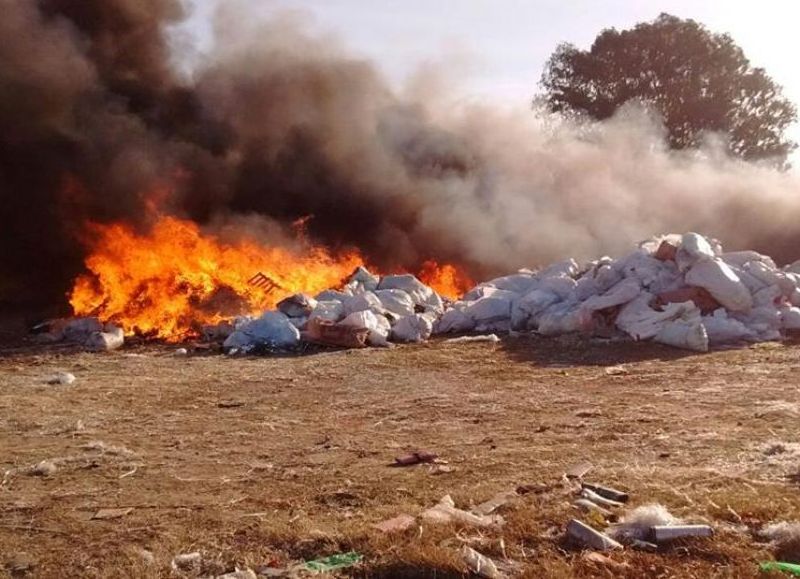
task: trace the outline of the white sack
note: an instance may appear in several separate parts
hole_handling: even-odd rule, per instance
[[[753,294],[753,302],[755,307],[776,307],[783,294],[781,288],[775,285],[763,288]]]
[[[706,330],[708,336],[709,344],[713,345],[753,340],[757,334],[740,321],[736,319],[729,317],[724,309],[720,308],[711,315],[703,317],[703,324]]]
[[[578,263],[573,259],[570,259],[552,264],[536,273],[535,276],[538,279],[543,279],[551,277],[564,277],[562,276],[572,277],[576,276],[580,270]]]
[[[573,296],[574,293],[577,286],[577,281],[569,277],[561,276],[554,276],[541,279],[537,289],[538,289],[554,293],[558,296],[560,300],[565,300]]]
[[[708,352],[709,340],[706,330],[702,323],[690,323],[680,320],[668,322],[663,325],[654,339],[657,342],[679,348],[702,352]]]
[[[715,258],[715,253],[708,239],[703,236],[696,233],[688,233],[682,236],[681,243],[676,254],[676,263],[681,271],[685,271],[698,262]]]
[[[644,292],[639,297],[624,306],[618,315],[615,323],[618,328],[637,340],[654,338],[665,324],[674,320],[695,321],[700,322],[701,312],[693,302],[673,303],[668,304],[660,311],[652,309],[649,305],[653,298],[652,294]]]
[[[95,333],[103,332],[103,325],[97,317],[85,317],[83,318],[69,319],[63,329],[63,339],[78,343],[85,343],[89,337]]]
[[[380,280],[379,276],[373,274],[362,266],[359,266],[350,277],[346,285],[355,291],[375,291],[379,284]]]
[[[465,301],[473,302],[486,297],[493,297],[504,298],[509,300],[513,300],[520,296],[519,294],[511,291],[501,289],[489,284],[480,284],[465,294],[462,299]]]
[[[473,330],[476,324],[475,320],[460,309],[452,308],[447,310],[444,314],[434,325],[433,331],[435,334],[468,332]]]
[[[628,255],[613,264],[613,268],[627,278],[634,278],[640,282],[641,286],[647,288],[660,277],[662,269],[668,267],[665,263],[653,257],[642,250],[639,250]]]
[[[525,273],[518,273],[494,279],[489,281],[484,285],[490,285],[500,290],[504,290],[521,295],[530,291],[535,287],[538,281],[533,275]]]
[[[300,340],[300,334],[298,330],[290,321],[288,317],[279,312],[267,312],[259,318],[243,326],[231,334],[225,341],[223,345],[225,349],[252,347],[261,345],[280,348],[296,347]]]
[[[380,300],[374,292],[367,292],[353,296],[344,301],[344,312],[346,316],[354,313],[369,310],[381,314],[384,312],[384,308]]]
[[[117,349],[123,346],[124,342],[124,334],[123,329],[112,324],[107,324],[102,332],[93,332],[86,340],[84,344],[89,350],[96,351],[109,351]]]
[[[415,314],[414,302],[409,294],[403,290],[395,289],[377,290],[375,293],[384,309],[399,316],[405,316]]]
[[[424,284],[411,274],[404,274],[400,275],[393,275],[383,276],[377,288],[382,290],[389,289],[399,289],[408,293],[414,301],[415,305],[426,305],[434,293],[432,289]]]
[[[496,297],[494,296],[482,298],[474,302],[463,311],[472,318],[478,326],[500,321],[510,321],[512,300],[502,297]]]
[[[421,314],[414,314],[416,315],[407,316],[399,319],[392,329],[391,334],[392,340],[400,342],[421,342],[427,340],[432,333],[433,325],[429,315]]]
[[[686,284],[704,288],[722,305],[728,310],[742,312],[748,311],[753,305],[751,294],[732,269],[720,259],[708,259],[696,262],[686,274]]]
[[[334,290],[326,290],[319,293],[315,298],[318,302],[327,301],[334,301],[343,302],[350,298],[354,294],[349,290],[342,292]]]
[[[337,322],[344,317],[344,304],[339,301],[318,301],[317,306],[311,314],[308,320],[320,319]]]
[[[721,259],[731,266],[742,268],[749,262],[761,262],[768,266],[771,269],[777,269],[775,262],[769,257],[761,254],[755,251],[738,251],[736,252],[726,252],[721,255]]]
[[[555,293],[541,289],[535,289],[512,303],[511,326],[514,329],[534,329],[539,315],[552,305],[559,301],[559,297]]]
[[[780,309],[781,327],[786,330],[800,330],[800,308],[796,307],[785,307]]]
[[[779,286],[783,295],[788,296],[796,289],[794,281],[783,272],[772,268],[762,262],[756,261],[745,264],[745,270],[766,285],[774,285]]]
[[[538,333],[548,336],[589,331],[593,328],[592,316],[591,312],[573,304],[569,304],[560,303],[554,305],[541,315],[538,325]]]
[[[387,318],[382,315],[377,315],[373,312],[368,310],[352,313],[339,323],[339,325],[365,329],[369,330],[368,342],[371,346],[380,347],[388,346],[388,337],[391,330],[391,326]]]
[[[317,305],[317,300],[303,293],[298,293],[284,299],[278,303],[277,308],[280,312],[291,318],[308,317]]]
[[[588,310],[597,311],[625,304],[633,300],[638,297],[642,290],[641,286],[638,280],[634,278],[628,278],[614,286],[604,294],[600,296],[595,296],[590,298],[584,302],[582,307]]]

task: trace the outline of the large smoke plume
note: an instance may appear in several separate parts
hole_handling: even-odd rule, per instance
[[[296,18],[282,17],[256,25],[226,2],[215,22],[216,50],[187,76],[176,71],[164,28],[186,17],[179,0],[0,0],[0,133],[0,193],[3,210],[0,265],[0,299],[32,295],[31,288],[45,288],[44,297],[62,296],[82,264],[85,221],[125,220],[146,228],[147,205],[156,189],[170,189],[163,209],[225,231],[261,223],[266,229],[312,215],[307,227],[314,240],[334,248],[356,246],[376,265],[413,267],[429,257],[460,262],[480,274],[533,265],[569,255],[587,257],[622,251],[635,241],[665,231],[698,230],[718,237],[733,247],[752,247],[785,259],[793,258],[800,236],[800,181],[793,175],[728,159],[713,146],[695,153],[667,152],[659,125],[644,113],[630,108],[605,124],[578,124],[532,112],[510,113],[483,106],[454,105],[447,95],[425,91],[398,96],[370,63],[349,56],[330,39],[307,34]]]

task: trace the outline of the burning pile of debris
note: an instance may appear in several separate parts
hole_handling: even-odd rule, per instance
[[[324,291],[314,297],[298,293],[280,301],[275,309],[256,318],[245,316],[203,328],[204,337],[210,341],[221,341],[227,353],[248,353],[260,350],[293,349],[303,342],[342,347],[390,346],[392,342],[421,342],[438,333],[536,332],[546,336],[575,333],[653,341],[702,352],[715,345],[780,339],[787,331],[800,330],[800,261],[780,269],[771,258],[753,251],[725,252],[717,241],[695,233],[657,237],[640,244],[635,251],[619,259],[604,257],[581,266],[571,259],[537,271],[525,270],[477,285],[457,301],[448,300],[410,274],[378,276],[359,266],[340,289]],[[50,337],[71,339],[71,326],[85,324],[93,331],[79,336],[89,346],[119,331],[90,319],[70,322]],[[110,348],[122,343],[115,339]]]
[[[241,351],[268,343],[287,348],[304,341],[343,346],[386,346],[391,342],[420,342],[434,334],[484,332],[534,331],[546,336],[571,333],[612,336],[617,333],[638,340],[650,339],[672,346],[706,352],[711,345],[780,339],[785,331],[800,330],[800,261],[780,270],[769,257],[750,251],[724,253],[719,243],[695,233],[669,235],[644,242],[633,252],[619,259],[603,258],[581,266],[571,259],[535,272],[525,270],[478,285],[455,302],[444,299],[411,275],[376,276],[359,267],[341,291],[326,291],[313,298],[300,294],[287,298],[278,305],[278,310],[255,320],[240,319],[224,343],[228,351]]]

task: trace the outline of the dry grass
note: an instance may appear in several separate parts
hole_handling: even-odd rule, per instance
[[[800,410],[800,347],[773,345],[694,356],[652,345],[591,343],[572,340],[509,339],[499,344],[426,345],[384,350],[341,352],[302,357],[233,359],[215,355],[172,356],[167,347],[141,346],[102,356],[57,349],[6,350],[0,359],[0,469],[7,473],[0,489],[0,564],[24,552],[34,563],[34,577],[160,577],[172,575],[168,564],[175,554],[201,550],[207,574],[241,566],[277,565],[354,549],[365,555],[365,563],[347,574],[374,577],[464,576],[458,548],[466,542],[484,554],[520,563],[524,577],[756,577],[756,562],[772,556],[769,546],[751,535],[770,521],[800,520],[797,447]],[[565,468],[584,459],[597,465],[587,479],[630,490],[634,506],[658,501],[687,521],[709,522],[719,530],[714,539],[681,542],[654,554],[627,550],[610,556],[623,566],[606,566],[588,561],[561,540],[563,528],[577,514],[559,480]],[[464,508],[524,483],[541,486],[503,513],[508,523],[498,531],[425,524],[388,538],[370,526],[402,513],[417,515],[448,493]],[[449,462],[452,471],[436,474],[432,467],[389,468],[392,458],[413,447],[433,450]],[[115,520],[90,520],[99,508],[133,507],[133,512]],[[73,372],[78,380],[70,386],[46,386],[46,377],[59,370]],[[52,476],[35,476],[26,470],[46,459],[58,466]],[[149,566],[140,552],[151,551],[156,562]],[[606,367],[622,364],[625,371],[606,372]]]

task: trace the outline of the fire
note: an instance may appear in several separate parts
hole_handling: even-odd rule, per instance
[[[452,299],[457,299],[470,289],[475,285],[472,279],[462,270],[454,265],[450,264],[439,265],[436,261],[430,260],[424,263],[417,277],[424,283],[429,286],[442,296]]]
[[[263,246],[253,241],[225,244],[215,237],[204,235],[194,222],[163,216],[157,219],[149,235],[141,235],[125,224],[91,225],[95,239],[94,252],[85,260],[89,272],[76,280],[69,300],[76,315],[94,315],[120,324],[128,332],[177,341],[195,335],[198,324],[213,324],[238,314],[259,314],[287,296],[297,292],[315,293],[340,284],[363,261],[355,252],[335,256],[321,248],[313,247],[302,255],[285,248]],[[249,282],[259,272],[273,283],[255,284]]]
[[[167,216],[158,216],[148,234],[138,233],[128,225],[119,223],[107,225],[93,224],[87,228],[94,249],[85,262],[88,272],[76,278],[69,300],[76,316],[92,316],[121,325],[126,332],[175,342],[195,336],[202,324],[215,324],[238,315],[259,315],[292,293],[304,292],[313,295],[325,289],[340,287],[355,268],[366,263],[355,251],[335,254],[306,242],[301,222],[295,229],[306,248],[301,252],[281,247],[266,247],[251,239],[229,244],[212,235],[204,234],[194,222]],[[428,261],[417,276],[445,297],[457,298],[473,284],[470,279],[455,266]]]

